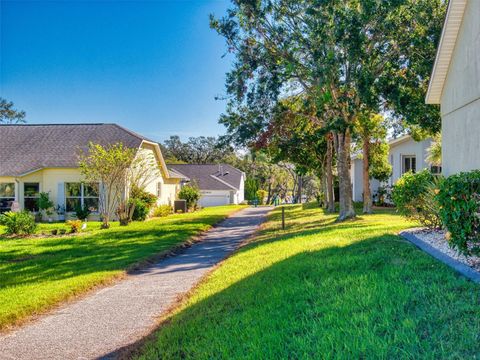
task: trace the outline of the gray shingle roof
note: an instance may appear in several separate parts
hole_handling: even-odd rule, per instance
[[[78,166],[78,155],[81,150],[87,150],[89,141],[105,146],[119,142],[130,148],[138,148],[143,140],[149,140],[116,124],[52,124],[42,125],[30,124],[28,125],[0,125],[0,176],[19,176],[45,167],[59,167],[74,168]]]
[[[181,174],[193,181],[198,185],[201,190],[228,190],[239,189],[243,172],[227,164],[173,164],[167,166],[169,169]]]

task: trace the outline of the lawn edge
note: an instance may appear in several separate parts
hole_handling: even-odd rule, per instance
[[[195,285],[186,292],[178,297],[168,308],[163,311],[162,315],[158,317],[155,323],[141,339],[133,343],[116,350],[112,357],[118,360],[126,360],[137,359],[141,354],[140,350],[147,344],[155,341],[157,332],[170,323],[172,315],[174,315],[198,289],[201,286],[207,281],[211,274],[224,264],[228,259],[236,254],[242,248],[248,245],[265,227],[271,214],[276,209],[273,206],[270,211],[264,215],[264,220],[247,239],[241,242],[237,248],[216,264],[207,272],[205,273]],[[217,226],[222,222],[218,222],[216,226]]]
[[[480,272],[476,271],[470,267],[440,251],[424,241],[411,232],[411,230],[403,230],[398,234],[402,237],[407,240],[414,245],[424,252],[428,254],[443,263],[470,280],[476,283],[480,283]]]
[[[0,327],[0,335],[8,335],[18,330],[22,327],[37,321],[44,317],[49,315],[56,311],[61,309],[85,298],[98,291],[113,285],[123,280],[130,275],[132,275],[166,258],[176,255],[185,249],[190,247],[194,244],[202,241],[204,235],[213,228],[218,226],[229,217],[246,208],[244,205],[233,210],[227,214],[221,219],[213,224],[208,226],[208,228],[188,238],[187,240],[159,253],[154,254],[146,258],[131,264],[126,268],[111,276],[106,278],[99,283],[88,288],[84,291],[80,290],[79,293],[70,295],[62,300],[24,317],[16,320],[13,323]]]

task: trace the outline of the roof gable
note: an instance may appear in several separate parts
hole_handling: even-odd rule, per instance
[[[431,76],[427,93],[425,100],[427,104],[438,104],[440,103],[445,81],[447,76],[454,50],[459,31],[461,26],[467,4],[467,0],[450,0],[441,36],[440,42],[438,47],[435,61]]]

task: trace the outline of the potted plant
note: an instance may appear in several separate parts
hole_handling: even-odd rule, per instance
[[[52,201],[50,200],[48,192],[40,192],[39,197],[38,203],[38,207],[40,212],[43,216],[48,216],[48,221],[52,223],[52,219],[51,216],[53,213],[53,209],[54,205]]]

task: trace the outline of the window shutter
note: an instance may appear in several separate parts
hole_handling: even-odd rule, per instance
[[[60,182],[58,183],[57,198],[57,205],[62,208],[65,209],[65,184],[64,182]]]
[[[157,182],[157,197],[160,198],[161,196],[161,186],[162,186],[161,182]]]

